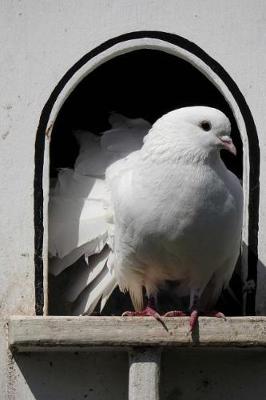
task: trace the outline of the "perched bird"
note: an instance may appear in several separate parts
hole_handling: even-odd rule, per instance
[[[178,296],[190,295],[191,325],[192,330],[195,325],[199,312],[210,313],[224,287],[228,285],[239,255],[242,223],[242,188],[236,176],[227,169],[220,157],[220,150],[225,149],[236,155],[236,149],[230,137],[230,122],[222,112],[213,108],[200,106],[182,108],[168,113],[155,122],[145,137],[149,125],[143,120],[129,120],[120,116],[113,117],[113,128],[99,139],[92,135],[80,136],[81,151],[74,170],[61,171],[58,182],[50,201],[50,247],[53,258],[51,265],[56,274],[83,254],[90,256],[97,253],[85,279],[69,289],[70,301],[75,301],[83,290],[84,294],[79,297],[77,312],[91,313],[100,299],[103,306],[117,284],[122,291],[128,291],[136,311],[125,315],[149,315],[160,318],[156,310],[156,299],[158,292],[169,280],[176,284],[176,292]],[[171,310],[166,316],[184,315],[181,310]],[[148,305],[144,307],[143,288],[148,298]],[[89,157],[92,151],[97,155],[97,162]],[[94,140],[94,148],[88,145]],[[87,143],[82,149],[83,139]]]

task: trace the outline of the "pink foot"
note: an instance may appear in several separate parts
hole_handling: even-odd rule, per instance
[[[197,310],[193,310],[190,315],[190,322],[189,320],[190,328],[190,332],[193,332],[197,323],[199,315],[199,313]],[[217,311],[213,311],[203,314],[206,316],[218,318],[222,318],[222,319],[226,320],[226,319],[225,315],[221,312]]]
[[[221,318],[225,320],[226,320],[226,319],[225,315],[221,312],[215,310],[213,311],[212,311],[204,315],[211,317],[220,318]]]
[[[196,325],[197,325],[199,314],[200,313],[196,310],[193,310],[190,315],[189,326],[190,324],[190,332],[194,332],[192,331],[194,330]]]
[[[163,316],[166,317],[183,317],[187,315],[182,311],[180,310],[173,310],[175,311],[170,311],[164,314]]]
[[[127,311],[122,314],[122,316],[128,316],[135,317],[133,316],[139,317],[144,316],[142,317],[148,316],[153,317],[157,320],[161,322],[163,322],[162,321],[161,317],[157,311],[152,308],[148,306],[146,308],[141,311]]]

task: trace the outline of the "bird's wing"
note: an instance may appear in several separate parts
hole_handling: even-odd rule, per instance
[[[102,308],[117,284],[113,274],[112,264],[113,218],[109,191],[105,181],[105,172],[108,167],[114,165],[115,173],[119,175],[124,168],[128,156],[142,146],[143,138],[150,128],[150,124],[146,121],[141,119],[129,119],[119,114],[111,114],[110,121],[112,128],[97,136],[89,132],[79,131],[75,134],[80,150],[73,169],[63,169],[59,171],[57,180],[54,186],[50,191],[49,210],[49,253],[50,257],[49,272],[56,276],[75,263],[75,274],[71,274],[71,280],[65,289],[64,297],[67,302],[73,303],[73,314],[91,313],[101,298],[101,306]],[[84,256],[87,263],[77,260]]]

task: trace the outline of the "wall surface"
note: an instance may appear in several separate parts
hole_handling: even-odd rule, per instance
[[[195,400],[206,399],[219,400],[240,399],[247,400],[255,396],[255,399],[264,398],[266,389],[263,374],[256,373],[265,369],[265,351],[233,350],[228,350],[218,351],[214,349],[207,349],[199,351],[194,349],[192,350],[170,352],[166,351],[163,355],[162,372],[162,391],[161,395],[163,400],[171,400],[188,399]]]
[[[1,398],[20,399],[88,399],[126,398],[126,359],[124,355],[96,355],[84,356],[44,355],[21,356],[11,361],[6,351],[5,318],[10,314],[34,315],[34,249],[33,204],[34,152],[36,131],[41,112],[54,87],[69,68],[86,53],[106,40],[124,33],[140,30],[154,30],[175,33],[194,42],[220,63],[234,80],[244,95],[253,115],[258,131],[261,153],[261,180],[258,293],[257,312],[264,315],[266,308],[266,245],[266,213],[264,205],[266,197],[266,137],[264,128],[266,124],[265,101],[266,90],[265,71],[266,63],[265,40],[266,6],[264,1],[230,0],[169,0],[165,2],[158,0],[78,0],[2,0],[0,6],[0,44],[1,52],[0,75],[0,154],[1,184],[0,209],[0,264],[1,268],[0,311],[3,318],[0,329],[0,363],[7,366],[1,369],[0,376],[1,387],[6,389]],[[265,365],[262,359],[254,357],[246,367],[262,372]],[[170,388],[165,396],[168,400],[181,398],[180,392],[168,383]],[[206,362],[206,374],[212,374],[213,363],[209,358]],[[66,382],[72,378],[74,386],[66,386],[61,394],[60,382]],[[115,366],[109,376],[107,366],[109,362]],[[176,362],[171,355],[169,362],[173,367]],[[210,389],[206,390],[209,398],[213,398]],[[214,367],[222,373],[225,367]],[[258,384],[266,386],[258,376]],[[119,381],[118,372],[121,372],[121,387]],[[113,393],[107,394],[111,385]],[[51,370],[56,370],[55,375],[51,375]],[[235,363],[242,363],[239,357]],[[97,389],[90,391],[94,384]],[[78,367],[81,373],[74,372]],[[236,376],[243,373],[235,371]]]

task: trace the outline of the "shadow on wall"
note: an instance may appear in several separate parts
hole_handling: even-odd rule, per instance
[[[119,352],[115,354],[111,352],[103,353],[104,352],[87,353],[83,352],[67,353],[35,353],[15,354],[15,361],[22,375],[17,375],[16,388],[12,388],[15,398],[22,400],[85,400],[126,399],[128,388],[128,357],[126,353]]]
[[[162,390],[161,396],[163,400],[193,400],[200,399],[225,400],[238,399],[247,400],[254,397],[254,389],[256,398],[265,398],[266,385],[264,373],[266,365],[266,353],[265,349],[256,350],[238,349],[226,349],[222,350],[212,349],[197,350],[181,349],[177,351],[164,351],[162,359],[161,388]]]
[[[20,400],[104,400],[108,399],[123,400],[127,398],[128,386],[128,356],[124,353],[101,352],[89,353],[82,352],[68,353],[43,353],[15,354],[15,361],[20,371],[17,375],[15,384],[12,388],[13,395]],[[266,359],[266,350],[262,348],[258,349],[187,349],[165,350],[162,356],[161,383],[161,400],[193,400],[200,399],[225,400],[238,399],[247,400],[254,397],[264,399],[266,389],[265,375]]]

